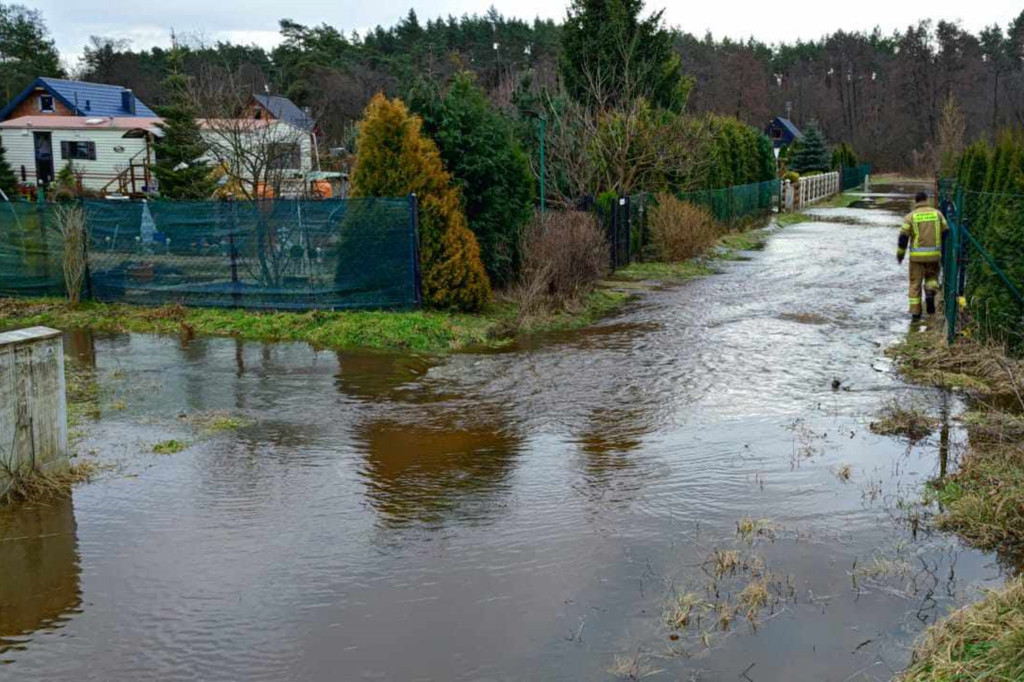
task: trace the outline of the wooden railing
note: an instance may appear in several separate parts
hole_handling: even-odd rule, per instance
[[[106,194],[111,192],[113,187],[117,186],[117,192],[129,196],[140,194],[146,189],[152,190],[152,179],[149,160],[149,150],[148,146],[142,149],[129,159],[127,167],[119,173],[101,189],[101,193]]]

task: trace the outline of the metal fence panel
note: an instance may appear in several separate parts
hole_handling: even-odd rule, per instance
[[[151,305],[178,303],[191,306],[259,308],[284,310],[405,307],[417,305],[417,246],[412,202],[404,198],[363,198],[313,201],[280,199],[252,202],[147,202],[85,201],[88,241],[89,291],[96,300]],[[0,218],[0,263],[5,265],[0,276],[0,293],[7,295],[63,294],[59,232],[51,219],[23,221],[21,229],[12,229]],[[35,209],[47,217],[48,208]]]

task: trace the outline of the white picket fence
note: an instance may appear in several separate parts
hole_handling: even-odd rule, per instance
[[[798,210],[839,193],[841,189],[841,178],[839,172],[831,172],[825,174],[803,177],[795,185],[785,180],[783,184],[783,192],[785,211]]]

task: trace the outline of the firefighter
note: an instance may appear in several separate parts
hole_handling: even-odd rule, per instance
[[[939,289],[939,276],[941,264],[943,239],[949,227],[945,217],[939,210],[930,206],[926,192],[918,192],[915,197],[915,208],[904,218],[898,241],[897,260],[901,265],[909,249],[910,260],[909,267],[909,310],[914,320],[920,320],[922,312],[921,297],[923,286],[927,313],[930,315],[935,313],[935,298]]]

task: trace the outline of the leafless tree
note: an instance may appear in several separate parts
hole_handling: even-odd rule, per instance
[[[199,117],[202,134],[208,144],[211,161],[225,175],[223,194],[251,200],[289,195],[304,195],[306,190],[301,173],[309,164],[311,132],[286,121],[275,120],[253,102],[253,92],[236,73],[219,66],[210,66],[190,82],[190,94]]]

